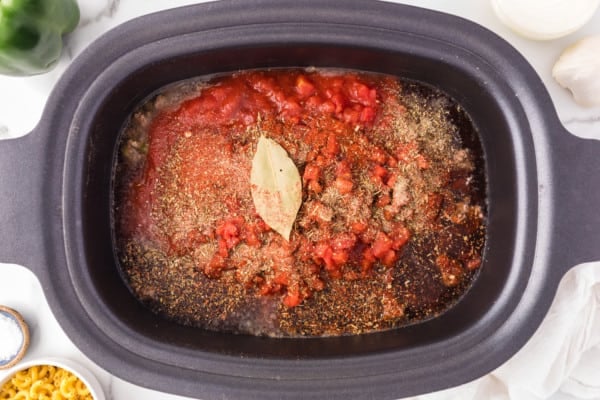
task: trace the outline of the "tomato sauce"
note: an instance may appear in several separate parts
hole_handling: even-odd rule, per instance
[[[354,334],[402,326],[435,316],[455,303],[470,285],[480,266],[485,233],[484,175],[475,133],[467,118],[451,100],[433,89],[385,75],[349,71],[288,69],[245,71],[173,87],[141,106],[123,133],[120,158],[116,170],[116,201],[114,206],[120,262],[133,293],[155,311],[182,323],[212,329],[278,336]],[[259,136],[269,137],[285,149],[302,177],[302,203],[288,241],[269,227],[257,212],[251,196],[250,171]]]

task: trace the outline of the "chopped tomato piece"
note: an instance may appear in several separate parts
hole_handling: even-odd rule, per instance
[[[222,243],[225,243],[226,249],[230,249],[236,246],[240,241],[241,226],[244,222],[243,217],[235,217],[221,223],[216,230],[217,235],[220,237],[219,244],[219,251],[222,256],[223,254]]]
[[[391,196],[388,194],[383,194],[377,199],[376,206],[379,207],[383,207],[391,203]]]
[[[388,250],[381,258],[381,262],[384,266],[389,267],[393,267],[396,262],[398,258],[396,252],[393,250]]]
[[[381,165],[380,164],[376,164],[373,169],[373,175],[382,178],[382,179],[386,177],[388,173],[387,169]]]
[[[337,178],[334,183],[335,186],[341,194],[347,194],[351,192],[353,188],[354,185],[352,181],[348,179],[344,178]]]
[[[368,225],[366,223],[362,222],[354,222],[352,223],[351,224],[351,229],[353,233],[358,234],[362,233],[363,232],[367,229]]]
[[[375,147],[371,152],[369,156],[369,158],[373,161],[382,165],[386,164],[388,157],[387,153],[382,149],[379,147]]]
[[[340,147],[337,141],[336,135],[332,133],[331,135],[330,133],[327,139],[327,142],[324,153],[330,156],[334,156],[335,155],[340,151]]]
[[[319,111],[323,113],[330,114],[336,111],[336,105],[331,101],[325,101],[321,103],[319,107]]]
[[[391,234],[393,242],[392,247],[393,249],[398,250],[404,246],[408,241],[411,235],[409,230],[404,225],[400,223],[395,226]]]
[[[333,238],[332,243],[332,248],[338,250],[347,249],[351,249],[356,243],[357,239],[355,235],[351,233],[343,233]]]
[[[375,119],[376,115],[376,112],[374,108],[370,107],[366,107],[362,109],[360,116],[360,121],[363,122],[371,122]]]
[[[284,272],[280,272],[273,278],[273,282],[284,286],[288,286],[290,282],[289,275],[289,274]]]
[[[308,184],[308,188],[313,192],[318,194],[322,192],[322,187],[320,183],[316,180],[310,180]]]
[[[297,287],[292,289],[288,288],[288,290],[284,297],[282,301],[284,305],[290,308],[292,308],[298,306],[302,301],[301,293],[300,292]]]
[[[321,169],[317,166],[312,164],[308,164],[305,168],[305,169],[303,176],[304,181],[317,180],[320,178],[321,173]]]
[[[333,251],[332,252],[332,257],[331,255],[332,260],[336,266],[341,266],[348,262],[349,258],[349,254],[347,250],[335,250]]]
[[[375,240],[371,247],[373,254],[376,258],[381,259],[386,256],[387,253],[392,249],[393,245],[393,241],[383,232],[378,232]]]
[[[347,160],[341,160],[336,166],[336,177],[341,178],[351,179],[352,177],[352,171],[350,166]]]
[[[363,275],[368,273],[372,268],[376,262],[376,258],[373,252],[372,248],[366,248],[363,252],[362,254],[361,267]]]
[[[258,248],[262,244],[257,231],[258,231],[259,228],[255,225],[249,225],[246,227],[245,236],[245,242],[249,245]]]
[[[301,97],[308,97],[314,94],[316,90],[313,84],[309,81],[307,77],[303,75],[299,75],[296,80],[296,90]]]

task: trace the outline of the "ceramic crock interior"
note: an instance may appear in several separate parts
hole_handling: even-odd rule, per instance
[[[349,356],[409,348],[442,341],[467,331],[485,316],[506,290],[510,274],[517,221],[517,197],[515,151],[508,121],[502,105],[490,90],[486,88],[468,65],[461,67],[416,54],[399,54],[378,49],[320,44],[287,46],[281,45],[220,49],[162,60],[132,72],[114,85],[95,113],[90,131],[80,133],[89,137],[85,164],[74,168],[83,168],[86,183],[82,187],[82,213],[81,238],[87,264],[82,266],[94,290],[95,301],[114,322],[125,328],[130,337],[114,339],[124,341],[137,340],[191,352],[284,358],[299,358]],[[128,116],[139,102],[164,85],[190,77],[242,69],[287,66],[310,66],[339,67],[386,73],[427,83],[443,90],[457,100],[471,117],[479,133],[485,157],[488,187],[488,233],[482,269],[474,285],[462,300],[445,314],[427,322],[387,332],[340,338],[274,339],[210,332],[174,324],[150,312],[137,301],[127,288],[120,274],[113,246],[111,215],[111,178],[118,136]]]

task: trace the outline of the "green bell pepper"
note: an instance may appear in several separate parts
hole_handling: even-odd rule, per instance
[[[0,0],[0,74],[19,76],[39,74],[50,70],[59,59],[62,49],[62,35],[73,31],[79,22],[80,14],[76,0]]]

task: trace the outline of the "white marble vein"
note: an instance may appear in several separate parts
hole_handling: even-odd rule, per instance
[[[79,29],[93,23],[97,22],[103,18],[112,18],[118,10],[120,4],[120,0],[93,0],[95,1],[82,2],[80,3],[81,19],[79,25]]]

